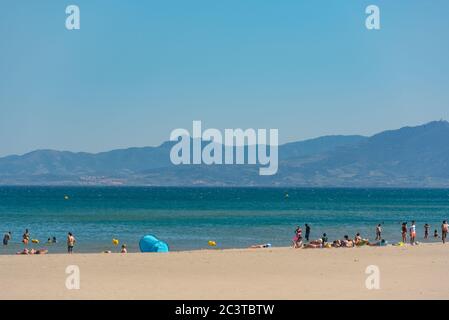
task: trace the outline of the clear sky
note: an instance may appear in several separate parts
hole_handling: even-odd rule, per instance
[[[168,139],[172,128],[191,128],[193,120],[201,120],[206,128],[278,128],[280,143],[330,134],[370,134],[407,125],[415,125],[449,116],[449,1],[445,0],[219,0],[69,0],[37,1],[1,1],[0,6],[0,155],[19,154],[42,148],[94,152],[123,147],[157,145]],[[365,28],[365,8],[370,4],[379,5],[381,12],[381,31],[370,31]],[[68,31],[65,27],[65,7],[71,4],[79,5],[81,13],[81,30]]]

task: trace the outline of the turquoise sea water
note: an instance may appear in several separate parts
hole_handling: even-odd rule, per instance
[[[138,241],[144,234],[153,234],[168,243],[171,250],[179,250],[207,248],[208,240],[215,240],[220,248],[245,247],[255,244],[270,243],[276,246],[289,246],[296,225],[310,224],[312,228],[311,238],[316,239],[325,231],[331,239],[341,239],[346,233],[352,237],[359,231],[365,237],[373,239],[375,235],[375,226],[379,223],[384,223],[384,238],[391,241],[400,240],[400,222],[417,220],[418,240],[422,241],[424,223],[429,223],[432,231],[440,228],[442,220],[449,218],[449,190],[418,189],[297,189],[253,188],[160,188],[102,187],[0,187],[0,232],[13,231],[13,240],[9,246],[0,248],[0,254],[16,252],[22,248],[21,237],[25,228],[29,229],[32,237],[42,242],[34,248],[48,248],[50,252],[65,252],[65,239],[68,231],[73,232],[78,241],[75,252],[99,252],[105,250],[119,250],[111,244],[114,237],[128,245],[129,251],[138,251]],[[45,245],[46,239],[55,235],[60,243],[54,245]]]

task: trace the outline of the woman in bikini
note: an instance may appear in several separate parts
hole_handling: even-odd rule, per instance
[[[407,239],[407,223],[405,222],[403,223],[402,224],[401,232],[402,234],[402,242],[405,243],[406,243]]]
[[[302,229],[298,226],[295,231],[295,235],[292,240],[293,242],[293,248],[300,248],[302,245]]]

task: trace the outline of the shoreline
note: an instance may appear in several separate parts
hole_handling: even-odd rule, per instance
[[[414,245],[406,242],[403,246],[399,246],[389,243],[385,246],[370,246],[366,245],[350,247],[340,247],[336,248],[334,247],[328,248],[324,247],[320,248],[305,248],[307,247],[294,248],[291,246],[273,246],[265,248],[238,247],[226,248],[215,247],[175,250],[170,250],[168,254],[178,253],[199,252],[212,252],[235,251],[242,251],[248,250],[252,251],[257,250],[274,250],[281,249],[286,250],[288,249],[300,251],[304,250],[309,251],[318,251],[324,249],[329,250],[348,249],[375,248],[400,247],[436,246],[441,245],[446,245],[440,241],[435,241],[419,242]],[[75,247],[73,255],[103,255],[114,254],[125,255],[117,251],[105,252],[101,251],[91,252],[77,252]],[[48,252],[44,254],[28,254],[34,256],[41,255],[68,255],[68,253],[63,251],[57,251],[55,252]],[[162,252],[159,253],[155,252],[147,252],[131,251],[127,253],[127,255],[134,254],[165,254]],[[27,256],[27,254],[5,253],[0,253],[0,257],[5,256]],[[27,249],[32,249],[39,250],[48,248],[45,246],[40,247],[36,246],[34,247],[30,247]],[[449,240],[446,244],[449,246]]]
[[[341,299],[449,299],[448,283],[449,245],[437,244],[422,244],[401,246],[318,249],[294,249],[290,247],[255,249],[211,249],[171,252],[163,254],[152,253],[104,254],[99,253],[51,254],[39,256],[0,255],[0,281],[7,290],[0,290],[0,299],[191,299]],[[67,279],[66,268],[71,265],[79,266],[80,275],[80,290],[68,290],[65,285]],[[367,266],[378,266],[380,273],[380,290],[370,290],[366,288]]]

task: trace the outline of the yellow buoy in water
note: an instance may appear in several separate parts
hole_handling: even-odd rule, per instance
[[[113,239],[112,242],[116,247],[119,243],[119,240],[117,239]]]
[[[39,240],[37,239],[32,239],[32,241],[31,239],[32,243],[38,244],[39,242]]]
[[[208,241],[208,245],[212,247],[215,247],[217,245],[215,241]]]

